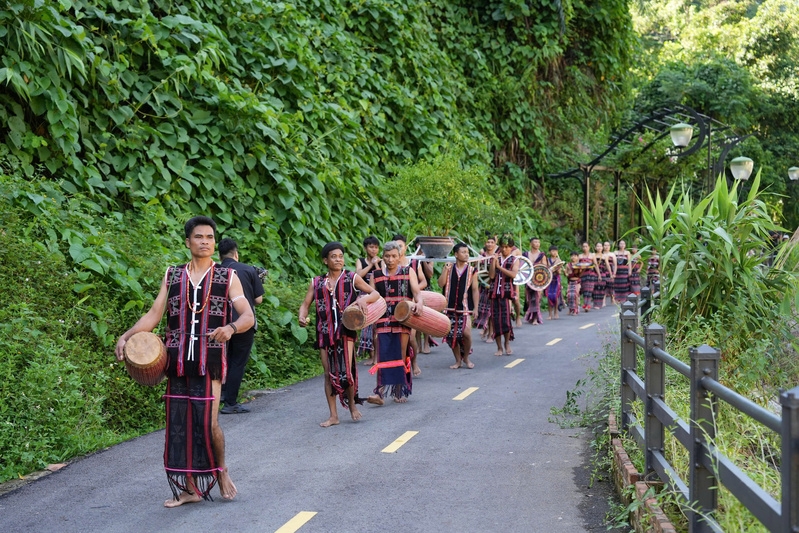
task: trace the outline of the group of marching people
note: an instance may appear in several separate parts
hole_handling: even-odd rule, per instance
[[[358,406],[365,402],[382,406],[389,395],[397,403],[405,403],[412,392],[413,378],[422,373],[416,359],[419,352],[428,353],[433,340],[396,319],[395,311],[401,302],[408,301],[413,315],[424,315],[425,297],[434,275],[432,262],[406,255],[407,243],[405,236],[398,234],[381,247],[377,238],[371,236],[364,240],[365,257],[359,258],[354,272],[345,269],[344,245],[333,241],[322,248],[321,258],[328,270],[311,281],[298,313],[299,326],[307,327],[312,304],[316,313],[316,343],[324,369],[324,386],[330,414],[320,425],[325,428],[339,423],[336,399],[349,411],[354,422],[362,418]],[[584,312],[603,307],[608,296],[613,303],[623,302],[630,293],[639,293],[641,263],[635,249],[627,251],[623,240],[616,251],[611,251],[609,242],[597,243],[594,253],[587,242],[582,244],[582,253],[572,252],[570,262],[561,261],[556,246],[551,246],[546,254],[540,250],[540,238],[531,238],[529,250],[523,252],[516,246],[512,236],[507,234],[500,236],[489,235],[480,253],[488,274],[483,276],[470,258],[469,246],[457,242],[452,251],[453,261],[446,262],[437,280],[446,300],[445,312],[450,321],[450,332],[443,340],[452,350],[456,362],[450,368],[475,368],[471,360],[473,327],[480,329],[483,341],[496,343],[496,356],[511,355],[514,323],[519,327],[523,320],[535,325],[543,323],[541,303],[546,294],[550,319],[557,319],[563,304],[562,274],[566,276],[568,287],[566,300],[570,316],[580,312],[579,298],[582,294]],[[514,281],[520,268],[519,256],[524,256],[534,265],[545,265],[552,273],[552,280],[544,290],[535,290],[527,284],[524,310]],[[369,305],[381,299],[385,301],[386,311],[377,321],[358,332],[347,328],[343,322],[344,310],[354,303],[366,316]],[[357,356],[366,356],[370,374],[376,374],[376,386],[366,399],[358,395]],[[654,252],[649,259],[648,278],[651,282],[657,276],[658,258]]]
[[[323,247],[321,257],[328,270],[311,281],[298,313],[299,325],[307,327],[312,304],[316,312],[316,343],[324,369],[326,394],[330,415],[320,426],[328,427],[339,423],[336,399],[348,410],[354,422],[362,418],[358,406],[365,402],[382,406],[389,395],[397,403],[405,403],[412,392],[413,378],[421,374],[416,358],[420,350],[426,354],[432,341],[395,318],[395,310],[402,301],[410,301],[413,315],[423,315],[425,293],[433,276],[432,263],[406,256],[406,237],[398,234],[380,248],[380,242],[373,236],[364,241],[365,257],[360,258],[354,271],[345,270],[344,245],[333,241]],[[499,240],[498,254],[484,249],[490,280],[489,290],[479,290],[477,268],[469,262],[470,254],[467,244],[457,242],[452,251],[455,261],[446,263],[437,280],[446,300],[446,314],[450,321],[450,333],[443,339],[453,351],[455,362],[450,368],[475,368],[469,357],[472,352],[472,316],[475,309],[489,308],[480,319],[489,320],[497,345],[497,355],[511,354],[510,341],[514,339],[510,310],[517,292],[513,280],[520,267],[511,252],[514,246],[510,236]],[[369,305],[383,297],[387,310],[374,324],[361,330],[360,341],[356,351],[357,332],[347,328],[342,321],[344,310],[353,303],[366,315]],[[376,374],[376,384],[372,394],[365,398],[358,396],[357,358],[359,354],[366,355],[370,374]]]

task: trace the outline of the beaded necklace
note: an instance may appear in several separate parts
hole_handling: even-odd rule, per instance
[[[335,282],[331,285],[329,276],[329,272],[325,277],[325,285],[330,295],[332,301],[332,305],[334,324],[334,329],[337,330],[338,328],[338,302],[335,293],[339,282],[344,274],[343,270],[339,275]]]
[[[191,278],[191,274],[190,263],[187,267],[187,271],[189,276],[189,283],[187,283],[186,298],[186,304],[195,315],[202,313],[205,308],[210,300],[211,291],[210,282],[206,296],[205,301],[202,306],[199,310],[194,310],[193,305],[189,302],[191,301],[190,294]],[[214,264],[212,263],[210,270],[211,275],[209,279],[213,279]],[[205,277],[203,275],[203,280]]]

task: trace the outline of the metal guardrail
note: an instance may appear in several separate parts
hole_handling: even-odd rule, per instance
[[[780,394],[782,417],[777,416],[718,382],[719,351],[707,345],[689,349],[690,366],[664,351],[666,332],[663,326],[650,322],[652,310],[659,295],[657,284],[653,296],[648,288],[642,289],[641,298],[631,294],[620,313],[621,331],[621,426],[645,451],[645,469],[647,475],[655,474],[685,500],[688,509],[689,533],[722,532],[714,516],[717,506],[717,487],[723,484],[770,532],[799,533],[799,386]],[[781,502],[774,498],[713,446],[716,434],[714,425],[719,399],[781,436]],[[666,364],[690,380],[690,422],[682,421],[665,402],[665,368]],[[689,451],[691,469],[687,483],[679,477],[664,455],[665,428]],[[632,414],[632,403],[639,398],[644,406],[645,419],[642,426]],[[637,375],[637,354],[639,346],[644,352],[644,377]],[[644,322],[643,336],[636,333]]]

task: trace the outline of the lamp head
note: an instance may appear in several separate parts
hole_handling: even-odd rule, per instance
[[[684,148],[688,146],[691,140],[693,133],[693,127],[689,124],[683,123],[679,123],[670,127],[670,134],[672,142],[676,148]]]
[[[736,180],[745,181],[750,177],[753,169],[753,160],[747,157],[741,156],[733,159],[730,164],[730,169],[733,175]]]

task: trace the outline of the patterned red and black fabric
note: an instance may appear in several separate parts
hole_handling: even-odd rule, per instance
[[[453,311],[447,311],[447,315],[450,320],[451,326],[450,332],[442,340],[454,350],[459,343],[463,349],[463,341],[464,331],[468,331],[471,326],[470,315],[461,313],[457,313]]]
[[[506,299],[515,299],[517,292],[516,286],[513,283],[513,277],[504,275],[498,269],[494,278],[491,283],[491,292],[490,297],[493,299],[499,298]],[[516,259],[514,255],[510,255],[506,258],[499,257],[499,266],[507,270],[511,270]]]
[[[175,499],[178,499],[181,491],[199,494],[203,499],[211,500],[210,491],[216,485],[218,469],[212,443],[211,428],[213,399],[211,375],[204,376],[188,377],[169,377],[165,396],[166,424],[164,462],[169,484]]]
[[[167,377],[194,376],[203,376],[209,373],[212,380],[220,380],[224,383],[227,373],[226,344],[210,340],[208,335],[216,329],[229,323],[231,312],[228,293],[233,270],[214,264],[195,290],[190,281],[186,265],[168,267],[166,277],[168,292],[166,309],[167,315],[167,325],[165,337],[165,344],[168,358],[166,371]]]
[[[354,285],[354,273],[344,270],[338,279],[331,292],[327,286],[327,275],[318,276],[313,279],[313,283],[317,317],[316,322],[317,341],[316,339],[316,348],[325,348],[335,345],[341,336],[354,340],[357,332],[345,328],[341,320],[345,308],[356,300],[357,294]]]
[[[470,299],[472,279],[476,269],[468,264],[459,272],[456,265],[451,268],[449,278],[445,287],[445,295],[447,299],[446,315],[450,318],[451,326],[450,333],[442,340],[454,349],[457,344],[462,342],[465,325],[470,322],[467,319],[474,303]]]
[[[641,290],[640,271],[642,267],[640,261],[632,261],[630,268],[630,275],[629,279],[630,283],[630,292],[637,295],[641,295]]]
[[[314,277],[313,283],[317,317],[316,328],[317,334],[316,347],[325,350],[328,361],[329,376],[332,387],[332,396],[338,395],[341,405],[349,409],[348,388],[354,387],[356,403],[362,404],[364,400],[358,397],[358,378],[354,355],[351,347],[356,337],[356,332],[345,328],[341,320],[344,309],[356,300],[357,294],[354,284],[355,273],[343,270],[332,291],[328,285],[328,275]]]
[[[493,298],[491,301],[492,305],[491,318],[493,326],[493,334],[494,338],[510,333],[509,339],[514,341],[514,335],[511,317],[511,299],[503,298]]]
[[[578,314],[579,310],[579,289],[580,283],[579,279],[569,279],[568,284],[567,301],[568,309],[571,314]]]
[[[405,361],[407,364],[390,367],[378,367],[376,386],[373,392],[382,398],[386,395],[390,395],[397,399],[408,397],[412,392],[412,378],[410,368],[410,359],[412,355],[412,349],[406,360],[402,356],[402,334],[389,333],[377,333],[377,345],[378,363],[397,362]]]
[[[610,272],[604,260],[600,259],[599,264],[600,275],[597,279],[592,295],[594,307],[600,307],[604,304],[604,300],[606,295],[606,287],[609,282],[610,284]]]
[[[377,333],[410,333],[410,328],[402,324],[394,319],[394,310],[399,302],[412,299],[410,284],[409,266],[399,267],[396,274],[391,276],[387,275],[384,270],[378,270],[373,273],[375,287],[379,294],[385,299],[387,308],[383,317],[375,323]]]
[[[630,291],[630,267],[627,255],[623,253],[616,254],[617,268],[614,283],[614,294],[618,303],[624,303]]]

